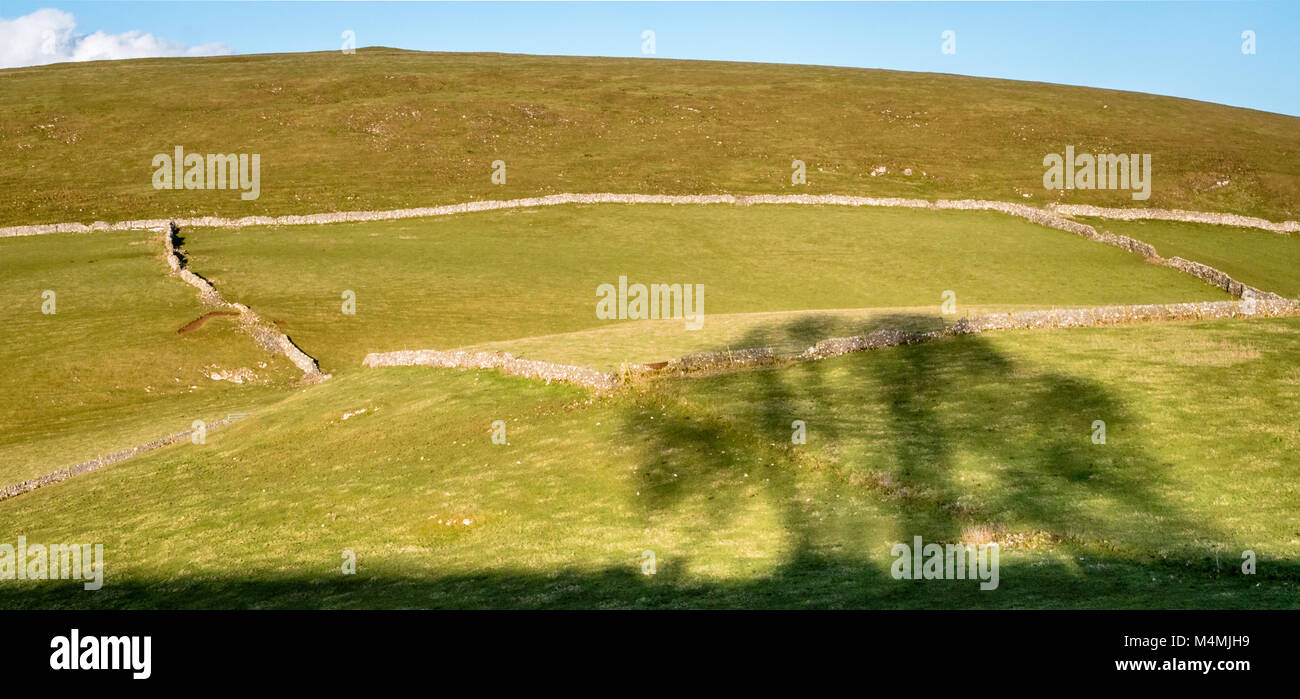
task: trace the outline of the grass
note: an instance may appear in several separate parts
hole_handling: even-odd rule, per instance
[[[1047,191],[1042,187],[1043,157],[1073,144],[1079,152],[1151,153],[1159,173],[1148,206],[1225,211],[1282,219],[1300,217],[1300,121],[1292,117],[1162,96],[1038,83],[882,70],[696,61],[431,53],[374,48],[347,55],[334,52],[95,62],[0,70],[0,145],[7,167],[0,169],[0,225],[201,215],[293,214],[346,209],[386,209],[569,191],[672,193],[834,193],[935,198],[986,198],[1040,205],[1056,201],[1114,206],[1137,205],[1125,191]],[[244,202],[235,190],[157,191],[152,188],[152,157],[181,145],[190,153],[259,153],[262,165],[261,197]],[[807,164],[807,186],[790,186],[792,160]],[[507,185],[492,185],[492,161],[507,162]],[[869,175],[878,165],[889,168],[884,176]]]
[[[952,322],[937,310],[944,291],[955,291],[958,315],[1025,308],[1221,300],[1223,291],[1123,251],[997,213],[794,207],[599,206],[541,208],[379,223],[182,231],[192,268],[284,330],[336,378],[305,388],[292,365],[263,351],[223,316],[181,334],[202,312],[194,289],[167,275],[158,232],[0,238],[0,485],[14,482],[240,411],[253,415],[218,432],[0,502],[0,543],[104,543],[107,584],[94,594],[71,582],[0,581],[0,608],[271,608],[457,607],[1296,608],[1300,583],[1299,458],[1300,319],[1251,319],[965,336],[759,371],[705,377],[644,379],[608,396],[481,372],[359,366],[368,351],[486,348],[606,369],[704,350],[766,346],[795,351],[822,337]],[[368,48],[359,52],[100,62],[0,70],[0,224],[383,209],[571,191],[831,193],[1133,206],[1125,192],[1043,191],[1042,156],[1064,150],[1152,153],[1159,172],[1149,205],[1300,219],[1300,130],[1296,118],[1145,94],[953,76],[835,68],[676,61],[422,53]],[[1096,223],[1281,294],[1300,295],[1293,238],[1182,223]],[[974,581],[903,582],[890,578],[891,544],[916,537],[939,543],[995,538],[1004,543],[998,591],[982,593]],[[688,333],[680,322],[603,322],[594,317],[595,288],[622,275],[643,283],[700,283],[706,288],[705,329]],[[151,158],[180,144],[190,153],[260,153],[263,195],[246,203],[233,190],[153,191]],[[247,368],[259,376],[250,386],[211,380],[211,372]],[[808,186],[789,185],[792,159],[808,163]],[[508,185],[490,185],[492,160],[508,161]],[[1258,575],[1238,574],[1241,551],[1259,555]],[[808,444],[791,444],[792,421],[806,421]],[[357,554],[357,576],[339,574],[345,551]],[[56,292],[57,314],[40,313],[43,291]],[[506,422],[508,444],[490,442],[494,421]],[[356,292],[356,315],[342,314],[343,291]],[[654,551],[658,573],[641,575],[644,552]],[[1106,444],[1092,443],[1094,420],[1106,422]]]
[[[929,306],[937,313],[944,291],[955,291],[959,314],[990,307],[1147,303],[1227,299],[1225,293],[1177,271],[1146,264],[1137,255],[996,213],[783,206],[738,207],[597,205],[497,212],[397,222],[185,231],[185,246],[195,270],[212,280],[228,299],[245,302],[266,317],[284,321],[284,329],[330,372],[357,370],[365,353],[406,349],[446,349],[492,343],[507,349],[520,338],[533,338],[520,346],[528,356],[612,367],[624,361],[656,361],[681,353],[765,340],[749,334],[769,319],[725,319],[719,327],[687,332],[683,324],[605,321],[595,317],[596,288],[625,274],[631,282],[704,284],[706,316],[831,309]],[[807,318],[806,341],[861,328],[861,322],[824,322],[819,312]],[[343,315],[341,294],[347,289],[356,293],[356,315]],[[599,328],[607,333],[554,337]]]
[[[189,428],[194,419],[212,421],[233,412],[246,412],[275,399],[297,375],[292,365],[260,349],[227,318],[217,317],[187,334],[176,331],[203,313],[194,289],[167,275],[159,232],[129,232],[0,239],[0,258],[5,262],[0,288],[0,398],[0,483],[6,485]],[[240,386],[210,379],[211,372],[248,368],[258,375],[256,382]],[[42,313],[45,290],[54,292],[54,314]]]
[[[649,320],[571,332],[475,344],[460,348],[469,351],[508,352],[518,357],[596,368],[603,371],[616,371],[627,365],[654,363],[719,348],[735,350],[769,346],[781,353],[799,353],[822,339],[862,334],[876,327],[880,318],[898,319],[900,313],[906,313],[906,329],[918,331],[936,330],[967,314],[973,315],[1040,308],[1032,304],[1017,306],[1002,304],[994,306],[963,307],[961,315],[943,315],[939,306],[891,308],[828,309],[812,311],[783,311],[709,315],[704,326],[696,331],[685,331],[681,320]]]
[[[1167,257],[1178,256],[1213,266],[1250,285],[1291,298],[1300,298],[1300,276],[1296,272],[1300,267],[1300,237],[1253,229],[1201,224],[1154,221],[1136,221],[1130,222],[1090,219],[1089,223],[1099,229],[1131,236],[1154,245],[1161,255]]]
[[[108,562],[105,589],[91,594],[70,583],[6,583],[0,590],[3,607],[914,607],[1295,608],[1300,535],[1295,529],[1298,436],[1291,421],[1299,395],[1300,319],[1275,319],[967,336],[929,345],[894,348],[775,370],[649,383],[636,391],[593,401],[576,389],[475,372],[398,368],[350,374],[302,392],[209,438],[207,446],[181,445],[6,502],[0,508],[0,537],[38,542],[103,542]],[[981,528],[1004,539],[999,589],[981,593],[973,581],[904,582],[889,577],[890,545],[916,536],[951,542]],[[1245,548],[1260,556],[1257,576],[1236,572]],[[808,445],[790,445],[790,421],[807,421]],[[507,421],[509,444],[490,444],[490,424]],[[339,573],[343,550],[357,553],[358,575]],[[1089,440],[1094,419],[1107,420],[1107,444]],[[657,575],[640,575],[645,550],[656,552]]]

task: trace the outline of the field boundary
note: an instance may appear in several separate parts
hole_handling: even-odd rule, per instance
[[[602,372],[591,368],[540,361],[519,359],[507,352],[475,352],[452,350],[406,350],[392,352],[367,354],[363,361],[363,366],[370,367],[415,366],[429,366],[441,368],[482,369],[496,369],[507,375],[540,380],[548,384],[552,382],[568,383],[598,390],[608,390],[614,388],[619,382],[616,375]]]
[[[1300,222],[1294,221],[1273,222],[1266,219],[1235,214],[1193,211],[1178,209],[1136,208],[1113,208],[1088,205],[1050,204],[1047,208],[1065,216],[1095,217],[1108,219],[1128,221],[1139,220],[1158,220],[1208,224],[1261,229],[1282,234],[1300,232]]]
[[[1215,268],[1179,257],[1162,258],[1153,246],[1131,237],[1104,232],[1064,216],[1072,215],[1131,220],[1146,218],[1260,228],[1283,233],[1300,229],[1298,222],[1275,223],[1250,217],[1176,210],[1109,209],[1085,206],[1054,206],[1044,209],[1018,203],[983,200],[929,200],[828,195],[692,195],[564,194],[511,200],[471,202],[431,208],[271,217],[217,218],[130,221],[113,224],[52,224],[0,228],[0,237],[138,229],[161,230],[169,272],[196,289],[204,306],[237,312],[241,329],[267,350],[284,356],[303,372],[303,382],[312,383],[332,378],[321,371],[318,362],[244,304],[226,301],[210,282],[188,269],[184,254],[177,244],[180,227],[239,227],[257,225],[302,225],[403,219],[506,209],[569,204],[728,204],[742,206],[769,204],[857,206],[1000,212],[1136,253],[1153,263],[1172,267],[1222,289],[1242,300],[1154,305],[1111,306],[987,314],[962,319],[952,326],[926,333],[882,328],[866,335],[823,339],[799,353],[780,353],[769,347],[688,354],[656,367],[636,366],[619,373],[605,373],[592,368],[518,358],[507,352],[472,352],[461,350],[410,350],[368,354],[362,362],[365,367],[418,366],[470,369],[494,369],[511,376],[576,385],[599,391],[610,391],[634,376],[726,373],[753,367],[822,359],[860,351],[925,342],[947,337],[995,330],[1114,326],[1125,324],[1240,317],[1275,317],[1300,315],[1300,302],[1252,287]],[[193,436],[191,429],[1,488],[0,501],[104,467]],[[206,427],[212,430],[233,421],[228,417]]]
[[[233,311],[238,314],[240,328],[266,350],[287,357],[303,374],[303,382],[317,382],[332,378],[320,370],[318,362],[296,345],[273,325],[268,323],[244,304],[226,301],[211,283],[188,269],[183,254],[176,245],[176,237],[180,229],[174,222],[170,222],[163,233],[167,263],[172,274],[198,289],[201,301],[205,306]]]
[[[1300,315],[1300,301],[1278,297],[1265,299],[1248,298],[1232,301],[1106,306],[1070,309],[1054,309],[988,314],[964,318],[941,330],[922,332],[883,328],[864,335],[823,339],[801,352],[781,353],[770,347],[694,353],[668,361],[661,367],[635,366],[623,374],[536,360],[521,360],[508,353],[425,350],[412,350],[367,354],[362,364],[367,367],[420,366],[467,369],[494,369],[511,376],[572,384],[600,391],[611,390],[624,382],[625,376],[682,375],[697,373],[728,373],[750,368],[824,359],[867,350],[922,343],[953,336],[1005,330],[1101,327],[1162,322],[1232,318],[1283,317]]]
[[[338,223],[396,220],[508,209],[574,204],[761,205],[814,205],[978,211],[993,211],[1015,216],[1037,224],[1066,231],[1141,255],[1153,263],[1181,270],[1238,297],[1283,298],[1234,280],[1219,270],[1177,257],[1163,259],[1152,245],[1127,236],[1097,231],[1094,227],[1067,218],[1061,212],[1126,220],[1185,216],[1179,220],[1279,230],[1300,230],[1300,222],[1290,221],[1279,223],[1232,214],[1152,209],[1110,209],[1091,207],[1054,205],[1045,209],[1019,203],[988,200],[931,200],[890,197],[883,198],[840,195],[662,195],[595,193],[591,194],[560,194],[509,200],[485,200],[433,207],[379,211],[361,211],[279,216],[253,216],[234,219],[218,217],[181,218],[170,220],[154,219],[85,225],[80,223],[46,224],[0,228],[0,238],[58,233],[86,233],[95,231],[203,227],[238,228],[259,225],[318,225]],[[208,290],[195,284],[207,299]]]
[[[1257,228],[1278,232],[1300,232],[1300,221],[1274,222],[1259,218],[1226,213],[1134,208],[1109,208],[1080,205],[1049,204],[1045,209],[1020,203],[989,200],[930,200],[893,197],[869,197],[842,195],[667,195],[600,193],[566,193],[507,200],[482,200],[430,207],[384,210],[352,211],[278,216],[210,217],[132,220],[116,222],[34,224],[0,227],[0,237],[17,237],[58,233],[82,233],[156,229],[174,223],[181,227],[212,227],[235,228],[272,225],[304,225],[394,220],[441,216],[495,210],[569,204],[727,204],[744,206],[756,204],[796,204],[978,210],[996,210],[1031,219],[1041,218],[1068,221],[1065,216],[1089,216],[1121,220],[1158,219]],[[1070,221],[1072,225],[1090,227]]]
[[[192,428],[139,445],[102,456],[34,478],[0,488],[0,501],[24,494],[45,486],[64,481],[157,449],[189,439],[197,432],[199,428]],[[205,424],[203,428],[205,434],[243,418],[233,414],[213,422]]]

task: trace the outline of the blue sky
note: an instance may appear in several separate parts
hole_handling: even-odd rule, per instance
[[[656,58],[714,59],[851,66],[965,74],[1112,88],[1179,96],[1300,116],[1300,1],[1176,2],[638,3],[210,2],[84,2],[0,0],[0,17],[11,20],[42,8],[57,8],[76,17],[75,34],[144,32],[186,48],[219,43],[234,53],[290,52],[339,49],[343,30],[355,30],[358,46],[384,45],[410,49],[641,57],[642,31],[656,31]],[[1256,54],[1243,55],[1241,33],[1247,29],[1256,32]],[[956,31],[956,54],[940,52],[942,31]]]

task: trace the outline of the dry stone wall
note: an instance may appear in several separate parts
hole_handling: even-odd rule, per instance
[[[1300,232],[1300,222],[1296,221],[1272,222],[1265,219],[1234,214],[1146,208],[1110,208],[1087,205],[1074,205],[1054,204],[1049,207],[1061,215],[1106,218],[1116,220],[1162,220],[1255,228],[1280,233]]]
[[[1300,301],[1275,297],[1270,299],[1169,304],[1134,305],[1028,311],[983,315],[962,319],[945,329],[928,332],[915,332],[892,329],[881,329],[865,335],[826,339],[799,353],[779,354],[770,348],[693,354],[669,362],[661,371],[667,373],[709,372],[794,361],[818,360],[850,353],[925,342],[944,337],[990,331],[1114,326],[1141,323],[1230,318],[1284,317],[1300,315]]]
[[[182,218],[171,221],[182,227],[221,227],[234,228],[271,225],[303,225],[390,220],[438,216],[504,209],[571,204],[724,204],[741,205],[764,204],[803,204],[999,211],[1088,236],[1096,232],[1084,224],[1071,221],[1066,216],[1091,216],[1121,220],[1162,219],[1258,228],[1280,232],[1300,232],[1300,222],[1288,221],[1277,223],[1249,216],[1180,210],[1107,208],[1079,205],[1055,205],[1042,209],[1018,203],[980,200],[943,200],[933,201],[893,197],[869,197],[838,195],[660,195],[605,193],[568,193],[509,200],[485,200],[438,206],[379,211],[359,211],[277,216],[251,216],[239,218],[211,217]],[[99,221],[91,224],[65,223],[0,227],[0,237],[9,237],[61,233],[87,233],[101,231],[143,230],[167,227],[168,219],[144,219],[110,223]]]
[[[589,194],[559,194],[511,200],[487,200],[441,206],[383,211],[362,211],[280,216],[253,216],[234,219],[218,217],[198,217],[166,222],[154,219],[122,222],[111,224],[100,222],[88,225],[73,223],[0,228],[0,237],[61,232],[91,232],[101,230],[125,230],[173,225],[183,227],[222,227],[235,228],[258,225],[305,225],[406,219],[508,209],[571,204],[687,204],[696,205],[725,204],[747,206],[762,204],[894,207],[936,210],[972,210],[993,211],[1019,217],[1038,224],[1066,231],[1139,254],[1158,264],[1168,264],[1151,245],[1126,236],[1100,232],[1091,226],[1066,218],[1061,214],[1106,216],[1113,213],[1118,218],[1141,217],[1140,211],[1157,212],[1150,215],[1179,214],[1210,222],[1222,222],[1229,225],[1268,225],[1270,229],[1295,227],[1295,221],[1278,224],[1249,217],[1198,212],[1165,212],[1161,210],[1134,210],[1058,206],[1054,209],[1042,209],[1018,203],[983,200],[928,200],[891,197],[867,197],[840,195],[665,195],[593,193]],[[1230,285],[1224,288],[1245,289],[1244,285]],[[1211,283],[1224,286],[1198,274]]]
[[[1152,209],[1114,209],[1074,205],[1053,205],[1045,210],[1019,203],[983,200],[937,200],[837,195],[660,195],[604,193],[576,194],[568,193],[510,200],[487,200],[441,206],[383,211],[362,211],[282,216],[253,216],[241,218],[201,217],[165,222],[156,219],[96,224],[54,224],[0,228],[0,237],[49,233],[167,227],[239,227],[259,225],[306,225],[428,217],[507,209],[571,204],[812,205],[887,207],[938,210],[993,211],[1015,216],[1139,254],[1153,263],[1165,265],[1195,276],[1253,304],[1263,303],[1265,309],[1292,309],[1294,302],[1245,284],[1212,267],[1178,257],[1162,258],[1153,246],[1126,236],[1103,232],[1065,216],[1094,216],[1127,220],[1154,218],[1254,227],[1285,232],[1300,229],[1296,221],[1277,223],[1239,215]],[[507,353],[470,353],[454,351],[416,350],[368,355],[363,363],[367,366],[423,365],[449,367],[500,369],[510,374],[605,389],[617,383],[617,377],[590,369],[515,358]],[[196,288],[206,305],[234,309],[240,314],[241,326],[266,349],[286,355],[311,381],[325,378],[314,360],[246,306],[226,302],[210,283],[189,271],[167,233],[167,262],[173,273]],[[692,355],[670,362],[666,370],[685,372],[719,366],[744,367],[783,360],[769,349],[756,349]],[[826,340],[798,357],[815,359],[824,351],[842,352],[923,341],[934,335],[880,330],[867,336]],[[1181,308],[1158,313],[1162,320],[1177,317],[1220,317],[1233,301],[1204,304],[1175,304],[1171,306],[1129,306],[1101,308],[1088,324],[1112,324],[1107,318],[1131,316],[1136,323],[1154,312],[1147,311],[1120,312],[1113,309]],[[1026,316],[1023,322],[1070,323],[1076,312],[1040,311],[1029,314],[1051,313],[1067,315]],[[973,319],[963,327],[978,327],[980,323],[1019,322],[1012,313],[1012,321]]]
[[[156,228],[162,225],[186,227],[224,227],[235,228],[258,225],[304,225],[404,219],[507,209],[572,204],[725,204],[747,206],[760,204],[895,207],[937,210],[975,210],[994,211],[1022,218],[1038,224],[1074,233],[1094,241],[1118,247],[1141,255],[1153,262],[1182,269],[1239,296],[1246,290],[1263,293],[1239,283],[1221,284],[1218,279],[1223,273],[1208,267],[1173,264],[1161,257],[1153,246],[1127,236],[1100,232],[1091,226],[1068,219],[1066,215],[1098,216],[1122,219],[1180,217],[1172,219],[1260,227],[1270,230],[1286,231],[1300,228],[1297,222],[1274,223],[1260,219],[1235,215],[1150,209],[1109,209],[1097,207],[1056,205],[1046,210],[1018,203],[983,200],[928,200],[891,197],[869,197],[838,195],[661,195],[602,193],[578,194],[568,193],[510,200],[487,200],[440,206],[382,211],[362,211],[280,216],[253,216],[234,219],[219,217],[198,217],[165,222],[156,219],[109,223],[99,222],[88,225],[76,223],[23,226],[0,228],[0,237],[61,232],[83,232]],[[184,271],[182,262],[175,270]]]
[[[189,429],[140,445],[87,461],[35,478],[0,488],[0,500],[23,494],[44,486],[64,481],[76,476],[93,471],[165,446],[189,440],[195,433],[196,429]],[[208,433],[241,418],[229,416],[205,425],[203,429]]]
[[[383,353],[371,353],[364,358],[363,365],[369,367],[414,366],[430,366],[444,368],[483,369],[497,369],[509,375],[551,382],[564,382],[599,390],[611,390],[618,382],[618,377],[589,368],[558,364],[540,361],[519,359],[507,353],[424,350],[412,350]]]
[[[176,248],[174,238],[179,228],[173,221],[163,235],[167,263],[172,273],[198,290],[202,304],[208,307],[238,312],[240,328],[266,350],[284,356],[303,372],[303,381],[314,382],[329,379],[330,375],[322,373],[317,362],[298,347],[272,324],[265,321],[244,304],[227,302],[209,282],[186,268],[183,257]]]
[[[1112,306],[1015,312],[1003,314],[988,314],[960,320],[951,329],[952,334],[961,334],[997,330],[1090,327],[1099,327],[1140,323],[1231,318],[1279,317],[1300,315],[1300,301],[1276,297],[1272,299],[1248,299],[1232,301]]]
[[[682,375],[700,373],[717,373],[793,362],[818,360],[861,351],[926,342],[945,337],[990,331],[1113,326],[1141,323],[1230,318],[1284,317],[1300,315],[1300,300],[1275,297],[1270,299],[1249,298],[1233,301],[1091,307],[1075,309],[1055,309],[982,315],[963,319],[941,330],[927,332],[881,329],[865,335],[825,339],[799,353],[780,353],[770,347],[695,353],[672,360],[660,368],[633,367],[633,375]],[[621,382],[621,377],[587,368],[516,358],[508,353],[424,350],[368,354],[363,362],[366,367],[403,366],[426,366],[467,369],[495,369],[511,375],[553,382],[564,382],[604,391],[616,388]]]
[[[1174,257],[1163,260],[1163,264],[1200,278],[1208,283],[1223,289],[1233,296],[1245,298],[1283,299],[1280,295],[1264,291],[1236,280],[1225,273],[1213,267],[1179,257]]]

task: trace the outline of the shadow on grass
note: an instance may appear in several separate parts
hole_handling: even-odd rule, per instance
[[[466,575],[418,575],[362,569],[357,575],[323,574],[318,576],[194,577],[181,580],[136,578],[118,583],[109,578],[101,590],[90,592],[71,582],[0,584],[0,609],[699,609],[994,609],[1029,608],[1112,609],[1254,609],[1297,608],[1296,581],[1300,578],[1300,566],[1291,563],[1262,561],[1258,575],[1244,576],[1227,568],[1217,572],[1213,561],[1151,563],[1106,556],[1089,565],[1058,559],[1002,561],[1001,587],[985,593],[972,580],[893,580],[885,568],[864,562],[806,555],[789,560],[770,576],[742,581],[692,581],[668,568],[646,576],[632,560],[627,566],[588,571],[564,570],[547,575],[501,572]]]
[[[1013,360],[977,334],[916,345],[869,351],[840,358],[648,386],[625,413],[625,432],[639,436],[641,506],[648,522],[678,520],[681,566],[707,566],[720,541],[742,526],[756,494],[780,508],[782,575],[798,577],[798,566],[856,548],[888,563],[891,545],[921,536],[925,542],[978,544],[998,540],[1005,549],[1021,547],[1098,559],[1213,561],[1214,549],[1232,553],[1228,564],[1248,546],[1184,511],[1168,497],[1164,473],[1169,467],[1148,454],[1140,439],[1140,422],[1123,403],[1096,382]],[[805,317],[785,328],[788,342],[826,336],[831,320]],[[839,503],[866,502],[888,525],[871,530],[858,529]],[[923,327],[934,319],[913,314],[874,318],[864,330]],[[743,346],[761,346],[780,331],[757,329]],[[792,444],[797,419],[806,425],[807,444]],[[1106,443],[1094,443],[1094,420],[1105,422]],[[761,477],[742,487],[736,484],[756,470]]]
[[[1256,575],[1242,575],[1238,553],[1249,546],[1188,513],[1169,497],[1166,470],[1139,439],[1141,420],[1120,400],[1094,381],[1009,357],[981,336],[965,336],[934,343],[866,352],[830,360],[705,378],[654,382],[616,403],[636,464],[630,519],[660,556],[656,574],[645,575],[634,550],[623,565],[562,568],[550,573],[514,572],[505,558],[498,569],[466,574],[362,564],[357,576],[342,576],[329,560],[312,574],[191,575],[181,579],[107,574],[104,590],[86,593],[76,583],[0,583],[0,608],[29,608],[1295,608],[1300,564],[1260,559]],[[929,542],[1004,540],[997,590],[981,591],[976,580],[895,580],[891,575],[891,546],[918,536]],[[749,553],[734,547],[738,540],[771,554],[758,572],[711,574]],[[788,329],[792,341],[822,332],[817,319],[802,319]],[[915,317],[877,318],[875,328],[906,327]],[[807,444],[792,444],[793,420],[806,422]],[[1093,444],[1093,420],[1107,422],[1107,444]]]

